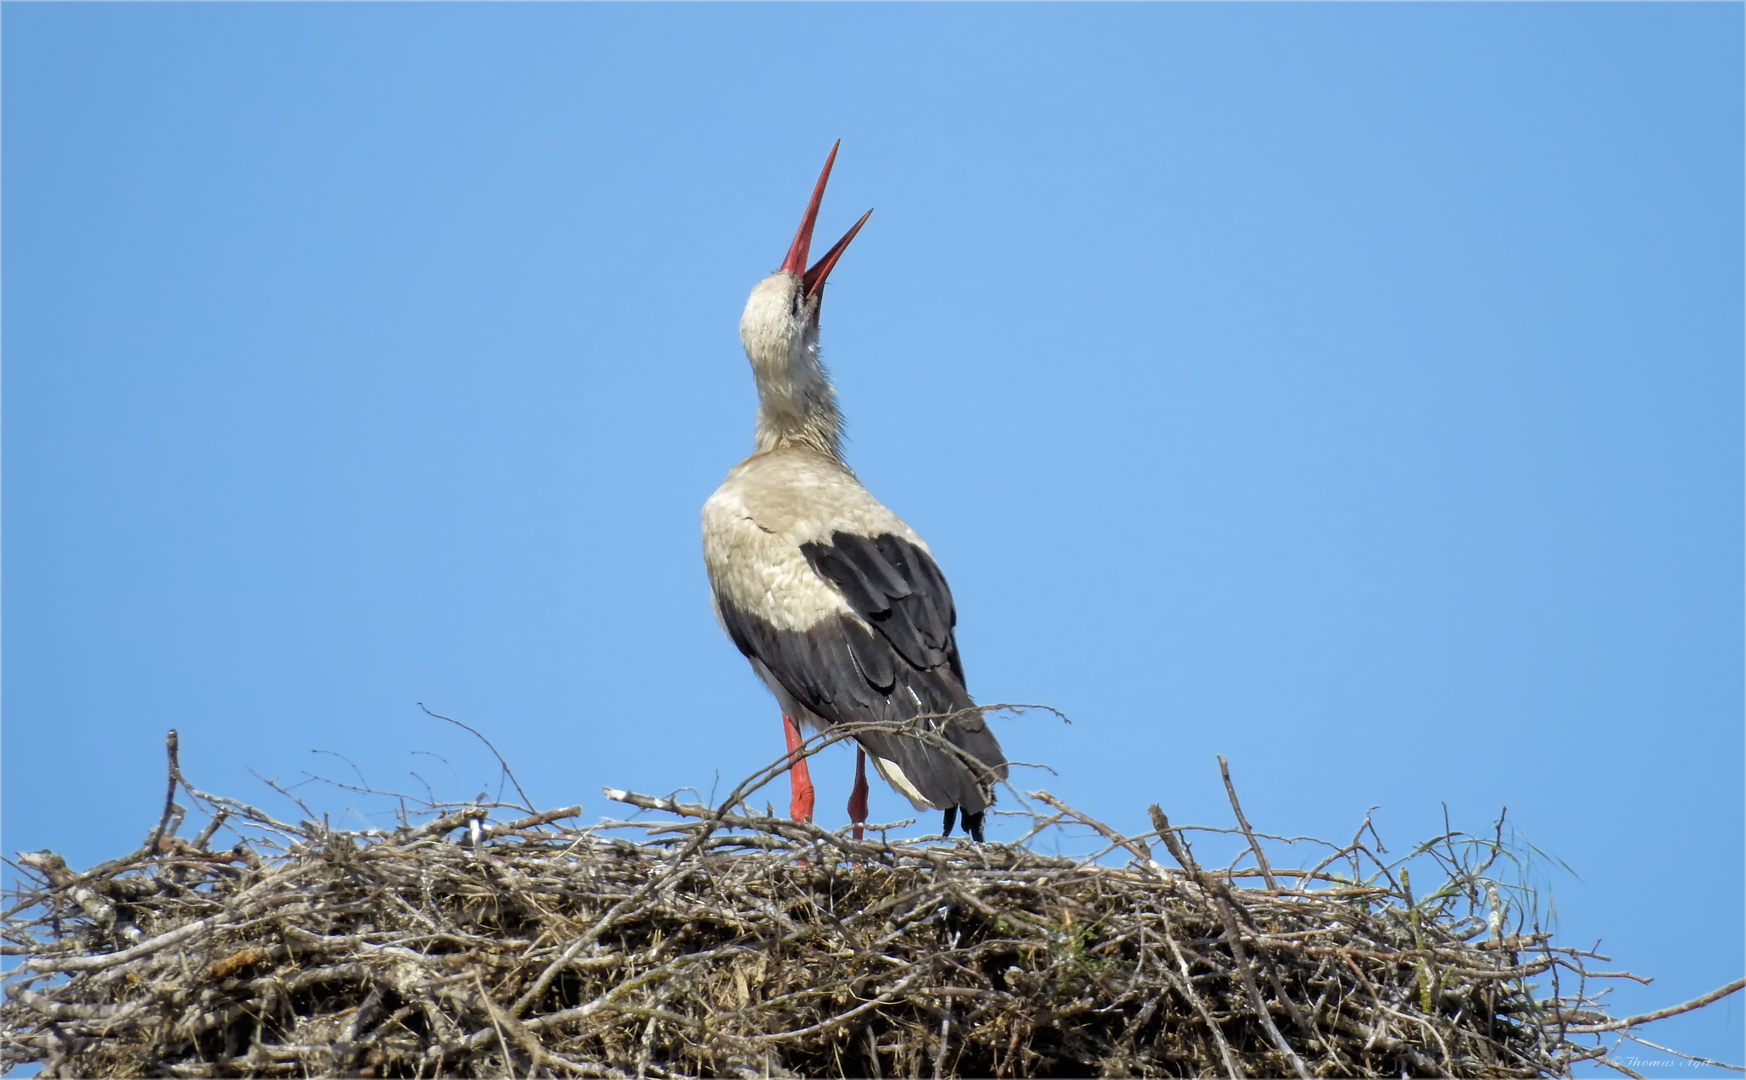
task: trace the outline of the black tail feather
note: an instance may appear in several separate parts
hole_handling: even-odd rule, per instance
[[[967,811],[963,815],[963,829],[974,841],[980,843],[984,841],[984,831],[983,824],[986,811],[978,811],[973,813]]]
[[[984,842],[984,822],[986,810],[973,812],[965,811],[962,816],[963,831],[973,840],[979,843]],[[941,834],[942,838],[950,836],[957,821],[960,807],[950,806],[945,809]]]

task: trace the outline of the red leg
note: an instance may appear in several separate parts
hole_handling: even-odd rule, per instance
[[[784,714],[783,719],[787,747],[790,755],[791,801],[791,820],[810,822],[813,814],[814,791],[805,758],[798,755],[803,739],[797,724]]]
[[[865,751],[857,746],[857,764],[854,784],[848,803],[848,810],[853,826],[853,837],[857,840],[863,839],[862,824],[866,821],[868,809],[867,802],[868,786],[865,774]]]

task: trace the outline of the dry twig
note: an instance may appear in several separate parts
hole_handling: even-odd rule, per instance
[[[579,806],[539,812],[478,804],[430,806],[395,830],[344,831],[311,821],[292,827],[249,805],[197,791],[180,776],[171,747],[172,782],[273,855],[205,855],[215,825],[185,845],[166,814],[152,860],[139,853],[78,874],[50,851],[21,856],[16,866],[31,876],[0,928],[16,958],[0,1008],[0,1067],[40,1063],[43,1076],[502,1076],[1056,1075],[1555,1076],[1588,1059],[1629,1072],[1599,1037],[1702,1006],[1741,988],[1738,982],[1674,1008],[1616,1020],[1601,1009],[1593,983],[1631,975],[1585,968],[1595,952],[1560,946],[1524,925],[1506,934],[1494,912],[1490,843],[1421,845],[1411,877],[1363,842],[1368,825],[1311,872],[1270,866],[1220,765],[1258,871],[1205,870],[1159,809],[1153,823],[1181,871],[1153,863],[1150,848],[1041,791],[1030,793],[1053,812],[1031,817],[1027,840],[1086,824],[1133,858],[1125,867],[1045,855],[1030,847],[852,836],[747,811],[745,798],[782,769],[764,769],[715,807],[619,791],[608,794],[652,816],[569,829]],[[1528,978],[1561,971],[1578,977],[1574,994],[1537,996]],[[1432,870],[1447,880],[1416,902],[1406,885],[1433,883]]]

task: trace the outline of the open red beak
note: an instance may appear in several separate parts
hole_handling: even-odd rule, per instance
[[[828,275],[851,241],[872,213],[871,209],[858,220],[851,229],[808,269],[806,263],[817,215],[840,141],[831,150],[818,179],[799,228],[784,261],[779,269],[794,273],[802,279],[805,295],[809,297],[817,293],[823,286]]]

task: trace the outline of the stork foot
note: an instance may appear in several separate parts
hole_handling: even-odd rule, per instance
[[[942,838],[949,837],[951,834],[957,819],[958,807],[954,805],[947,807],[944,811],[944,815],[941,833]]]

